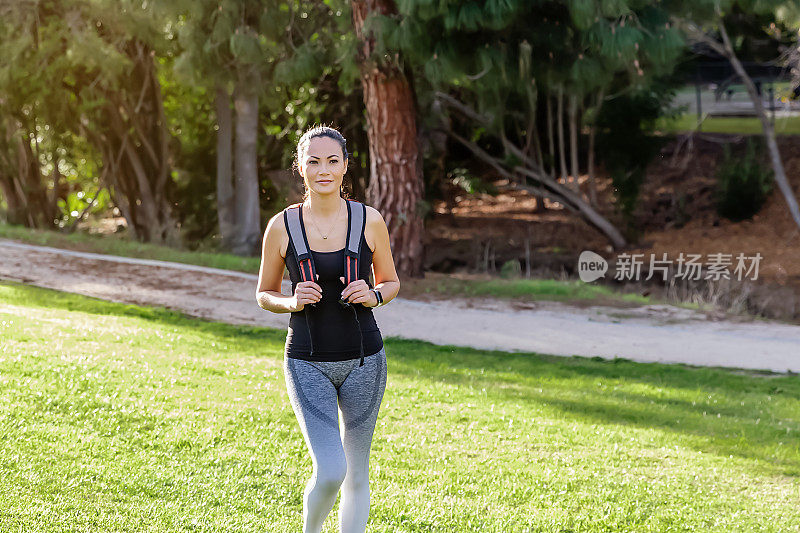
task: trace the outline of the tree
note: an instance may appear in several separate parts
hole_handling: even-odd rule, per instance
[[[292,1],[187,0],[179,3],[165,2],[175,6],[179,21],[177,26],[181,49],[176,67],[186,80],[209,87],[209,94],[214,94],[217,119],[217,210],[222,246],[239,254],[248,254],[257,251],[261,236],[259,204],[258,154],[261,144],[259,131],[274,131],[284,135],[286,127],[269,124],[259,128],[259,117],[270,117],[289,105],[291,86],[320,77],[331,53],[330,8],[318,2]],[[259,113],[266,106],[267,113]]]
[[[650,77],[671,69],[683,44],[678,33],[670,27],[667,13],[659,6],[633,1],[609,2],[582,0],[566,2],[527,2],[520,0],[484,3],[445,1],[432,6],[430,2],[409,0],[401,3],[401,16],[381,19],[381,52],[385,54],[399,49],[407,66],[425,74],[416,78],[427,85],[416,93],[429,92],[442,110],[441,128],[517,187],[559,203],[575,212],[606,235],[616,248],[626,244],[622,233],[587,200],[578,186],[579,131],[583,112],[603,104],[595,97],[599,92],[613,98],[609,89],[622,90],[647,83]],[[542,152],[541,131],[548,136],[549,155]],[[565,136],[564,120],[568,121],[570,143]]]
[[[746,71],[736,52],[733,42],[726,27],[726,18],[736,11],[757,15],[767,15],[772,21],[773,25],[779,19],[781,12],[792,12],[796,7],[795,2],[773,1],[758,2],[730,0],[714,0],[706,2],[686,2],[674,17],[678,24],[692,41],[704,44],[728,60],[746,88],[756,115],[761,122],[773,169],[775,182],[783,195],[795,224],[800,228],[800,207],[786,175],[773,126],[764,107],[762,98],[753,81]]]
[[[6,218],[11,223],[40,228],[52,228],[58,216],[57,204],[61,181],[59,162],[65,153],[58,153],[58,145],[65,141],[48,122],[45,117],[56,127],[56,121],[74,121],[75,117],[61,110],[63,91],[52,83],[51,75],[57,70],[42,59],[63,50],[59,37],[42,31],[43,22],[34,7],[11,4],[0,4],[0,55],[8,60],[0,62],[0,190],[7,206]],[[43,64],[46,68],[34,69],[28,67],[34,64]],[[40,6],[39,10],[46,14],[46,6]],[[62,131],[62,123],[57,128]]]
[[[26,180],[29,187],[21,191],[36,199],[34,183],[41,180],[39,149],[51,143],[50,165],[54,191],[58,192],[59,170],[64,151],[55,149],[56,144],[71,134],[86,139],[102,159],[101,179],[125,217],[133,237],[156,242],[174,243],[177,239],[177,227],[171,213],[168,190],[171,173],[169,158],[170,136],[168,132],[154,60],[157,35],[153,14],[130,2],[88,2],[84,0],[44,0],[40,2],[3,4],[3,30],[11,35],[4,45],[11,59],[4,67],[3,81],[30,78],[29,84],[0,83],[0,99],[17,107],[27,118],[17,124],[31,128],[18,139],[17,145],[29,163],[27,172],[14,178]],[[54,211],[40,203],[35,209],[52,224]],[[19,204],[19,199],[12,199],[8,205]]]
[[[179,14],[178,35],[182,47],[176,68],[191,82],[207,85],[214,96],[217,115],[217,208],[221,247],[243,255],[252,254],[257,247],[260,239],[259,185],[257,165],[259,81],[268,65],[261,26],[280,18],[275,5],[264,5],[260,2],[241,2],[229,0],[224,2],[196,1],[175,4]]]
[[[382,212],[388,226],[397,271],[403,275],[417,277],[423,276],[422,251],[423,222],[417,207],[423,196],[421,166],[418,155],[415,100],[409,82],[400,67],[397,56],[382,61],[375,52],[375,38],[368,25],[368,19],[377,15],[394,15],[398,12],[392,0],[352,0],[352,9],[355,32],[360,42],[359,62],[367,119],[370,156],[370,182],[367,192],[368,201]]]

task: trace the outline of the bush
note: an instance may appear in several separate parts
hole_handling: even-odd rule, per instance
[[[517,278],[521,277],[522,270],[520,262],[517,260],[509,260],[502,265],[500,272],[500,277],[508,279],[513,278]]]
[[[599,161],[603,163],[613,182],[614,193],[620,209],[630,228],[633,224],[632,214],[638,200],[640,187],[644,180],[647,166],[658,153],[665,140],[653,134],[656,120],[660,117],[670,113],[668,102],[673,101],[675,81],[667,78],[654,80],[650,85],[634,91],[621,91],[614,97],[605,100],[598,114],[596,121],[597,128],[596,153]]]
[[[738,221],[749,219],[760,210],[772,189],[773,179],[773,173],[770,167],[764,161],[762,144],[748,138],[744,155],[732,156],[729,145],[724,145],[723,160],[716,172],[717,184],[717,211],[720,215],[733,221]]]

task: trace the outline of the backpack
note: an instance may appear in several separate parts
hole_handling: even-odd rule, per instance
[[[318,277],[302,221],[302,203],[298,203],[285,208],[283,212],[284,221],[300,274],[303,281],[316,281]],[[364,204],[354,200],[346,199],[346,203],[348,214],[348,225],[344,261],[345,286],[359,278],[358,273],[362,236],[364,232],[366,219],[366,208]],[[354,305],[340,298],[339,302],[342,306],[351,308],[361,336],[360,357],[360,366],[363,366],[364,355],[363,334]],[[311,356],[314,350],[309,321],[308,306],[315,307],[316,303],[304,305],[304,309],[311,347]]]

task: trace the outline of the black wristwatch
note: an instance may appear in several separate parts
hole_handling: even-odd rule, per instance
[[[374,288],[370,290],[375,293],[378,304],[373,307],[378,307],[382,305],[383,305],[383,299],[381,294],[378,290]]]

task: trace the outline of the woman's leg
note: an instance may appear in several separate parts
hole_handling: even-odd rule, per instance
[[[287,391],[306,443],[311,455],[313,466],[313,473],[306,486],[304,493],[303,533],[319,533],[336,500],[339,489],[345,477],[347,466],[339,429],[337,402],[337,391],[330,379],[311,363],[306,361],[284,357],[284,371]]]
[[[344,423],[343,445],[347,463],[347,471],[342,488],[342,496],[339,512],[341,533],[364,533],[368,519],[370,503],[369,478],[369,453],[379,410],[385,389],[387,376],[385,350],[364,358],[364,366],[358,366],[358,361],[339,389],[339,403]]]

